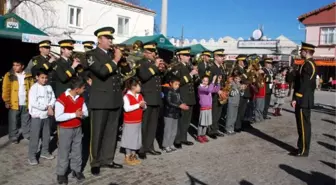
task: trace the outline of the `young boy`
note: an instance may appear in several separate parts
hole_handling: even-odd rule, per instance
[[[27,107],[28,103],[28,95],[29,90],[34,83],[33,76],[28,72],[24,71],[24,67],[25,67],[23,62],[18,60],[13,61],[13,66],[11,70],[5,74],[3,80],[2,93],[2,97],[6,107],[9,111],[8,119],[9,139],[12,143],[17,144],[19,141],[20,134],[19,131],[19,122],[21,119],[21,124],[22,134],[25,139],[29,141],[30,129],[30,118]]]
[[[49,160],[54,159],[54,156],[50,155],[49,151],[50,133],[51,126],[49,117],[54,115],[53,109],[56,99],[53,91],[51,86],[47,84],[48,80],[48,76],[47,71],[36,71],[36,77],[37,81],[31,88],[29,92],[29,113],[31,116],[31,127],[29,149],[29,165],[36,165],[39,163],[36,159],[36,154],[38,147],[41,129],[42,131],[42,144],[41,157]]]
[[[180,80],[176,77],[172,77],[171,81],[170,82],[170,87],[165,98],[165,104],[164,123],[165,125],[164,130],[164,134],[162,146],[163,146],[163,151],[167,153],[169,153],[175,150],[176,150],[173,145],[177,133],[178,121],[179,117],[180,119],[181,110],[188,110],[189,108],[186,104],[182,102],[180,95],[178,91],[180,84]]]
[[[228,103],[226,125],[226,131],[228,135],[231,135],[235,133],[234,130],[235,124],[237,117],[238,108],[241,94],[242,94],[241,84],[240,83],[241,79],[240,74],[234,74],[233,76],[233,80],[231,83],[231,89],[229,94]]]
[[[82,132],[81,123],[83,118],[88,116],[88,110],[84,98],[80,95],[84,92],[86,83],[82,78],[78,77],[74,77],[71,81],[70,89],[68,89],[63,93],[59,96],[55,104],[55,118],[58,123],[58,133],[59,143],[58,150],[57,173],[57,180],[59,184],[68,184],[68,178],[66,175],[69,165],[69,158],[70,160],[70,167],[72,171],[73,176],[79,181],[86,179],[81,171],[82,159]]]

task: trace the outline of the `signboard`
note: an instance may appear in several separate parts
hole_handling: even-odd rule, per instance
[[[13,18],[10,18],[6,19],[5,24],[5,26],[6,28],[19,29],[19,23],[16,19],[12,17]]]
[[[282,60],[282,56],[280,55],[267,55],[267,57],[273,58],[273,61],[281,61]],[[236,57],[239,55],[226,55],[225,58],[226,56],[225,60],[236,60]],[[262,55],[258,55],[261,57],[262,57]]]
[[[27,34],[23,33],[22,36],[22,42],[29,43],[37,43],[43,40],[51,39],[47,36],[38,35],[32,34]]]
[[[275,48],[277,45],[278,41],[274,41],[274,40],[272,41],[238,41],[238,48]]]

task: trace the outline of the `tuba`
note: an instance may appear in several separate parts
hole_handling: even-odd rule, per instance
[[[260,63],[261,59],[258,55],[252,54],[254,55],[249,55],[246,59],[246,60],[248,63],[247,73],[247,77],[248,81],[249,81],[257,85],[259,88],[264,86],[264,74],[260,74],[259,71],[261,68]]]

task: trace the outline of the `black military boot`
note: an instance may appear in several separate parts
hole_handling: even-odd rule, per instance
[[[59,175],[58,174],[57,179],[58,184],[63,184],[67,185],[68,184],[68,180],[67,176],[63,175]]]

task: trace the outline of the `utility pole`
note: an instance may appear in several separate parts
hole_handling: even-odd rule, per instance
[[[162,0],[162,4],[161,17],[161,26],[160,31],[161,29],[161,34],[164,34],[162,35],[167,36],[167,20],[168,4],[168,0]]]
[[[182,26],[181,39],[180,46],[183,47],[184,41],[184,26]]]

